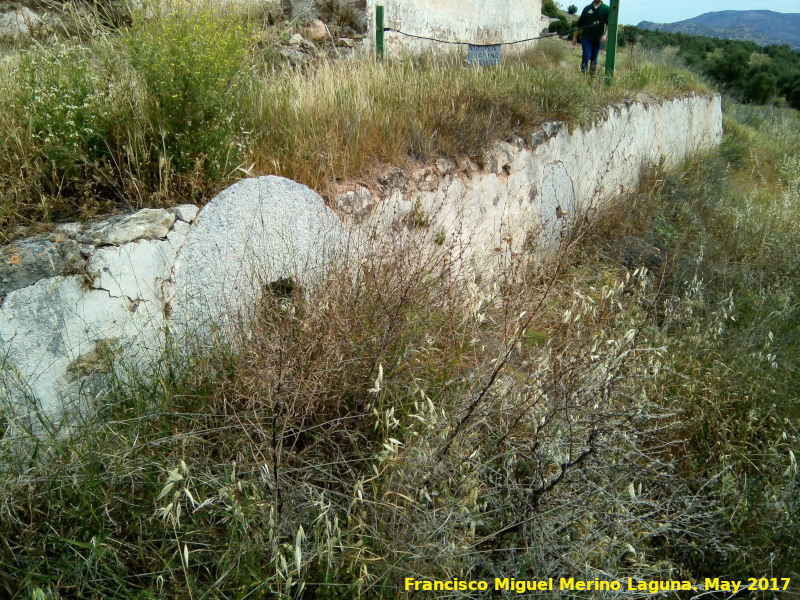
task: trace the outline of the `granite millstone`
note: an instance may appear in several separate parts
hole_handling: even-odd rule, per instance
[[[204,207],[198,216],[176,261],[172,279],[174,294],[170,303],[170,322],[184,332],[195,334],[211,323],[216,327],[224,327],[226,323],[239,323],[256,305],[264,290],[270,283],[290,277],[301,286],[312,285],[323,277],[333,263],[340,261],[349,241],[349,233],[334,212],[325,206],[321,197],[305,186],[284,178],[269,176],[243,180],[226,189]]]

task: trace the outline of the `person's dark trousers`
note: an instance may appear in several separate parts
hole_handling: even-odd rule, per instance
[[[581,69],[584,74],[586,73],[590,62],[591,62],[591,72],[592,76],[596,72],[599,54],[602,42],[589,40],[588,38],[584,37],[582,41],[582,56]]]

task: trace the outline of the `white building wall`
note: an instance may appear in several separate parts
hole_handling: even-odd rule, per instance
[[[367,0],[367,9],[370,40],[375,41],[375,5],[383,5],[385,12],[385,26],[413,35],[456,42],[463,42],[481,45],[505,43],[537,37],[541,29],[541,0]],[[453,49],[459,47],[422,41],[391,32],[386,32],[386,50],[388,55],[398,55],[405,50],[438,49]]]

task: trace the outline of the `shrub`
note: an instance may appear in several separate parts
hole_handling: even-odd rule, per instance
[[[668,506],[671,524],[684,515],[685,501],[669,502],[676,491],[692,499],[675,474],[658,462],[660,450],[644,455],[640,450],[671,427],[658,407],[637,392],[656,360],[653,350],[638,345],[635,335],[649,288],[645,273],[615,275],[613,268],[583,271],[597,287],[575,283],[572,274],[556,286],[556,276],[510,257],[502,275],[483,270],[481,283],[454,278],[446,260],[454,248],[422,249],[438,235],[430,228],[417,228],[412,239],[393,241],[382,259],[374,248],[327,278],[324,287],[287,294],[266,292],[250,329],[234,332],[187,363],[172,355],[169,370],[151,384],[111,386],[97,421],[77,428],[72,438],[42,448],[20,473],[0,472],[0,533],[8,543],[0,546],[0,561],[11,588],[32,596],[39,585],[53,597],[110,598],[270,597],[275,598],[398,598],[405,578],[485,578],[529,571],[574,576],[602,569],[624,576],[664,574],[660,561],[634,569],[618,560],[626,544],[644,553],[649,537],[669,531],[659,517]]]
[[[702,64],[706,59],[706,51],[696,46],[682,46],[677,55],[684,59],[684,61],[687,66],[692,66]]]
[[[675,175],[659,175],[650,198],[639,195],[619,206],[619,212],[603,217],[616,226],[627,221],[628,239],[617,240],[610,259],[632,254],[630,249],[655,246],[664,256],[659,275],[661,290],[657,321],[651,345],[670,349],[654,386],[664,405],[674,405],[680,428],[673,463],[695,492],[693,519],[705,519],[717,534],[692,543],[677,528],[655,542],[661,547],[656,555],[680,562],[689,572],[740,572],[771,569],[793,570],[797,564],[798,469],[795,456],[800,438],[796,367],[800,347],[796,333],[800,317],[795,300],[800,289],[794,276],[798,259],[798,175],[797,138],[800,133],[800,119],[792,111],[727,102],[725,106],[725,141],[720,151],[684,165]]]
[[[146,113],[152,129],[152,150],[160,156],[157,164],[167,161],[180,174],[200,169],[207,177],[214,178],[223,174],[241,159],[243,153],[242,98],[248,74],[247,57],[250,35],[242,22],[217,11],[209,4],[192,5],[188,10],[169,2],[166,7],[155,9],[155,14],[146,18],[142,15],[123,39],[129,58],[146,92]]]
[[[710,60],[706,68],[707,74],[719,82],[730,85],[736,85],[745,74],[748,68],[751,53],[744,49],[739,47],[735,47],[726,51]]]
[[[552,33],[564,34],[568,32],[572,29],[571,23],[566,19],[562,17],[558,20],[552,23],[548,27],[548,31]]]
[[[71,439],[30,439],[33,453],[20,456],[16,425],[0,442],[0,590],[22,597],[116,598],[259,597],[294,598],[397,598],[405,577],[483,579],[541,573],[588,578],[699,579],[710,573],[787,573],[796,566],[798,498],[797,328],[800,318],[797,139],[800,128],[796,113],[770,107],[726,106],[726,150],[657,177],[642,192],[606,208],[609,229],[630,231],[663,268],[653,276],[631,264],[628,239],[597,241],[601,226],[576,233],[581,245],[566,248],[552,272],[509,256],[500,272],[476,266],[481,280],[453,278],[452,248],[435,225],[440,215],[414,214],[415,229],[378,242],[315,289],[298,290],[284,279],[266,290],[250,329],[232,333],[194,357],[173,354],[153,381],[110,385],[97,419],[73,428]],[[390,138],[401,151],[424,149],[422,133],[446,136],[451,147],[465,148],[553,114],[579,122],[584,112],[629,89],[672,90],[684,75],[668,67],[641,66],[621,74],[614,86],[589,86],[574,72],[525,68],[524,57],[490,71],[417,62],[371,63],[361,73],[340,64],[269,90],[273,122],[263,147],[289,162],[296,156],[340,153],[356,144],[355,155],[372,156]],[[476,117],[493,109],[510,120],[490,126]],[[442,118],[442,89],[453,92],[452,111]]]
[[[542,14],[551,17],[559,17],[561,14],[561,12],[556,4],[553,0],[543,0],[542,7]]]
[[[747,72],[744,78],[741,86],[748,101],[758,104],[763,104],[778,95],[778,81],[777,77],[762,67],[756,66],[752,66]]]
[[[787,92],[786,97],[789,104],[794,108],[800,110],[800,76],[798,76],[790,90]]]
[[[75,178],[83,174],[84,166],[107,154],[106,131],[111,122],[111,115],[108,84],[93,63],[90,55],[85,47],[60,45],[50,49],[37,49],[23,53],[18,75],[20,83],[19,105],[28,121],[35,145],[42,158],[41,168],[47,170],[51,176]]]

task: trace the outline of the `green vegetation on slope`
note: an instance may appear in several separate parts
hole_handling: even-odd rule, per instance
[[[658,555],[677,558],[694,572],[736,573],[744,577],[747,570],[766,572],[769,566],[795,577],[800,569],[798,545],[800,538],[800,479],[796,461],[800,420],[797,365],[800,358],[800,281],[797,277],[800,199],[800,119],[796,111],[725,102],[725,140],[719,151],[653,183],[652,193],[632,204],[630,217],[611,223],[605,234],[608,259],[647,262],[657,271],[661,288],[654,301],[659,314],[651,343],[664,343],[672,356],[649,392],[675,405],[685,441],[677,465],[697,486],[698,498],[715,497],[726,535],[660,546]]]
[[[588,123],[603,105],[643,92],[658,96],[705,89],[696,78],[678,69],[641,63],[622,64],[615,86],[589,85],[576,71],[559,68],[566,49],[547,44],[494,70],[466,69],[459,57],[377,63],[364,59],[291,69],[278,50],[292,33],[291,24],[274,27],[242,15],[221,13],[208,4],[187,12],[165,3],[166,8],[133,15],[130,26],[117,30],[93,21],[90,33],[59,41],[46,40],[11,56],[0,68],[0,227],[4,230],[19,224],[86,218],[100,212],[201,200],[246,174],[283,174],[323,192],[335,179],[355,177],[382,162],[400,164],[410,159],[429,159],[439,155],[469,155],[477,158],[487,142],[526,132],[547,119],[562,119],[576,125]]]
[[[702,36],[646,30],[633,27],[625,27],[620,39],[622,45],[639,44],[650,50],[663,50],[669,47],[678,47],[677,55],[686,66],[708,77],[725,92],[743,101],[759,104],[767,103],[783,96],[789,105],[800,110],[800,51],[793,50],[787,45],[773,45],[761,47],[752,42],[725,40]]]
[[[800,51],[800,13],[783,13],[766,10],[726,10],[703,14],[688,20],[672,23],[661,24],[646,22],[639,23],[640,28],[665,31],[671,33],[680,33],[754,42],[763,46],[778,44],[789,45]]]

